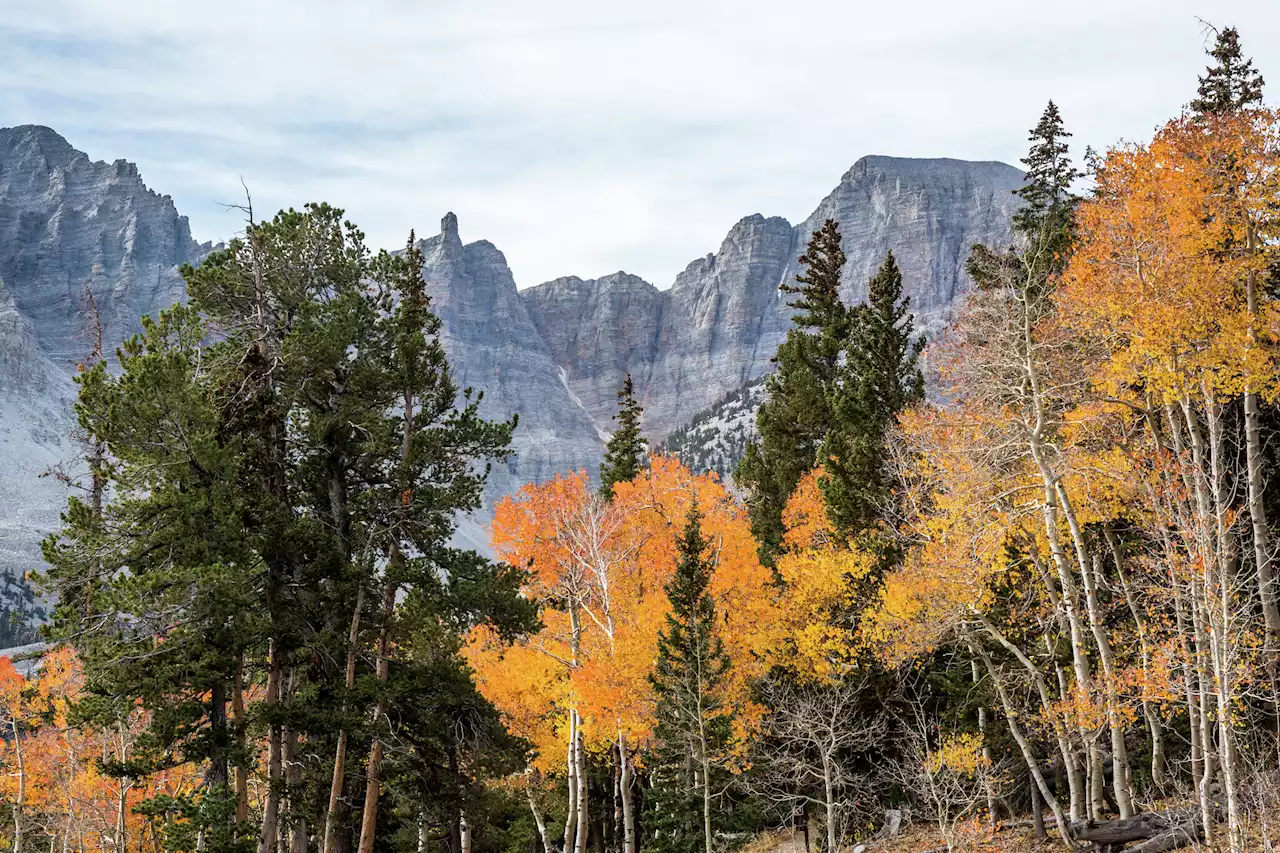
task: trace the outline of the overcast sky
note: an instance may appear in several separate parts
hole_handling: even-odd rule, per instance
[[[224,239],[241,227],[240,215],[219,205],[240,200],[242,176],[262,211],[321,199],[345,208],[376,246],[399,247],[411,226],[433,235],[444,212],[457,212],[464,241],[488,239],[504,251],[522,288],[568,273],[591,278],[624,268],[665,288],[690,260],[716,249],[732,223],[753,212],[803,219],[858,157],[867,154],[1016,161],[1024,154],[1026,133],[1050,97],[1058,102],[1078,145],[1103,148],[1122,138],[1142,139],[1191,98],[1205,61],[1202,18],[1240,28],[1245,47],[1280,94],[1280,0],[968,0],[843,0],[733,0],[446,0],[2,0],[0,18],[0,125],[49,124],[95,159],[136,161],[150,188],[172,195],[200,239]]]

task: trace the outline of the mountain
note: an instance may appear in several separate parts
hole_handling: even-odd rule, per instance
[[[92,289],[109,349],[137,328],[139,319],[185,296],[177,265],[198,260],[211,248],[193,241],[187,219],[179,215],[171,199],[148,190],[134,165],[123,160],[95,163],[48,127],[26,126],[0,129],[0,563],[14,579],[39,566],[39,540],[57,525],[68,488],[48,471],[75,456],[71,441],[74,368],[92,349],[86,331],[86,294]],[[0,600],[11,601],[9,593],[0,589]]]
[[[752,215],[735,224],[717,251],[691,263],[665,292],[623,272],[597,280],[559,279],[520,293],[576,397],[595,421],[606,429],[613,412],[614,394],[629,371],[646,412],[645,431],[656,442],[731,391],[771,371],[770,361],[790,324],[791,311],[778,287],[799,273],[798,259],[813,232],[829,217],[840,222],[847,259],[840,294],[848,303],[865,299],[866,283],[890,249],[896,254],[919,326],[928,333],[943,329],[957,300],[968,286],[963,264],[973,243],[1004,245],[1011,241],[1011,217],[1018,199],[1011,192],[1022,184],[1022,172],[1006,164],[945,159],[917,160],[875,156],[859,160],[805,221],[794,226],[783,218]]]
[[[526,482],[547,479],[556,473],[584,468],[595,472],[605,438],[565,383],[563,374],[519,294],[503,253],[487,241],[462,244],[456,218],[451,212],[441,221],[441,234],[419,243],[424,256],[424,277],[434,310],[442,318],[444,344],[458,386],[483,392],[480,414],[491,419],[506,419],[517,413],[520,421],[513,442],[514,455],[510,461],[494,465],[485,492],[489,505]]]
[[[691,470],[716,472],[725,483],[731,483],[733,471],[744,454],[749,443],[757,437],[756,415],[767,394],[765,377],[760,377],[727,394],[671,432],[654,448],[655,452],[676,457]]]
[[[444,216],[439,234],[422,242],[428,291],[444,323],[443,341],[459,385],[484,393],[481,410],[489,418],[520,416],[512,458],[494,466],[485,496],[489,505],[524,484],[575,469],[597,470],[623,376],[630,371],[646,409],[645,431],[656,443],[671,434],[695,463],[726,471],[740,451],[769,361],[786,332],[791,313],[777,287],[797,273],[796,260],[813,230],[829,215],[841,221],[848,260],[841,292],[850,301],[864,297],[865,282],[890,248],[898,255],[920,322],[930,331],[942,327],[966,286],[963,261],[973,242],[1007,244],[1020,171],[1002,164],[870,157],[858,161],[808,219],[794,226],[785,219],[752,215],[734,225],[716,252],[693,261],[665,291],[625,271],[590,280],[567,276],[520,292],[501,250],[485,240],[463,244],[456,216]],[[74,457],[72,403],[75,366],[87,353],[85,294],[92,289],[110,349],[138,327],[138,318],[185,297],[178,266],[200,260],[212,247],[197,243],[170,198],[149,190],[133,164],[95,162],[47,127],[0,128],[0,567],[16,579],[40,564],[39,541],[57,522],[69,488],[47,471]],[[460,542],[485,548],[485,513],[461,521]],[[681,432],[672,433],[730,392],[749,386]],[[14,597],[0,588],[0,606]]]

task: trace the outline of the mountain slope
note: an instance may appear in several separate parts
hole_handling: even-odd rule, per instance
[[[796,259],[812,231],[829,215],[841,221],[849,257],[841,292],[850,301],[863,298],[866,280],[890,248],[897,254],[923,327],[939,329],[966,287],[963,261],[972,242],[1007,243],[1020,172],[1004,164],[868,157],[858,161],[808,219],[796,226],[779,217],[749,216],[734,224],[716,252],[693,261],[665,292],[624,271],[593,280],[565,277],[519,293],[503,253],[486,241],[462,243],[454,215],[444,217],[439,235],[423,241],[428,289],[444,325],[444,341],[459,385],[485,392],[481,410],[488,418],[520,417],[512,459],[495,465],[485,496],[489,506],[524,483],[583,468],[594,475],[612,423],[617,389],[630,371],[646,409],[646,431],[654,441],[666,437],[692,463],[727,472],[740,453],[771,357],[789,327],[791,311],[777,288],[796,274]],[[87,354],[85,295],[92,288],[110,349],[138,327],[138,318],[185,297],[177,265],[198,261],[211,247],[197,243],[170,198],[149,190],[133,164],[93,162],[47,127],[0,128],[0,568],[17,577],[39,565],[39,539],[56,526],[68,489],[45,471],[75,456],[71,441],[74,366]],[[484,548],[486,540],[484,513],[462,521],[461,541]],[[734,390],[744,388],[681,432],[672,432]]]
[[[876,156],[861,158],[805,221],[795,226],[778,217],[748,216],[734,225],[716,253],[691,262],[668,291],[644,290],[643,282],[628,276],[628,289],[645,293],[644,327],[658,314],[657,338],[651,346],[630,348],[622,355],[610,340],[609,330],[621,328],[624,302],[604,296],[617,288],[620,275],[567,287],[563,279],[521,292],[538,328],[559,328],[570,318],[578,319],[571,332],[557,333],[573,346],[551,347],[570,385],[596,420],[611,415],[612,393],[630,371],[646,411],[645,429],[657,441],[713,403],[721,395],[769,372],[771,359],[790,324],[791,311],[778,287],[799,273],[797,259],[811,235],[826,218],[835,218],[841,225],[848,260],[842,278],[841,296],[849,303],[865,299],[866,282],[890,249],[897,256],[918,322],[926,332],[936,332],[946,325],[957,298],[969,287],[963,264],[973,243],[1006,244],[1012,239],[1010,221],[1018,199],[1011,192],[1022,184],[1022,172],[1008,165],[943,159],[915,160]],[[617,310],[600,311],[601,303]]]
[[[178,214],[171,199],[148,190],[133,164],[94,162],[47,127],[26,126],[0,129],[0,568],[19,578],[40,565],[39,540],[57,525],[68,489],[47,471],[75,455],[71,443],[74,366],[90,352],[84,311],[87,291],[91,288],[104,325],[104,339],[111,348],[139,327],[139,315],[156,311],[183,297],[184,289],[176,265],[201,258],[210,248],[193,241],[187,219]]]

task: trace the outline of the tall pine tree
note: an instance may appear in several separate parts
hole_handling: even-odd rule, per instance
[[[813,236],[799,262],[806,270],[782,290],[797,297],[787,304],[797,310],[790,329],[773,360],[778,369],[766,382],[767,398],[757,414],[758,440],[750,444],[734,475],[736,482],[747,490],[752,528],[766,560],[782,546],[782,510],[802,477],[818,462],[819,450],[832,424],[831,400],[851,326],[851,313],[839,297],[840,275],[846,260],[838,224],[829,218]]]
[[[915,335],[909,297],[904,297],[902,273],[891,251],[869,283],[867,301],[853,308],[851,331],[836,387],[832,391],[832,426],[823,444],[821,456],[826,473],[821,482],[829,516],[837,531],[849,539],[871,530],[880,518],[892,485],[885,463],[885,440],[899,413],[923,399],[924,384],[918,361],[925,343],[924,337]]]
[[[1197,97],[1189,104],[1192,112],[1201,116],[1226,114],[1262,104],[1264,80],[1260,73],[1254,69],[1252,59],[1246,59],[1243,55],[1238,32],[1233,26],[1220,30],[1215,30],[1215,45],[1206,53],[1217,62],[1206,69],[1206,74],[1200,77]]]
[[[702,531],[702,517],[695,500],[677,543],[679,560],[674,576],[665,588],[672,607],[658,641],[658,654],[654,672],[649,676],[657,699],[655,736],[658,743],[652,766],[652,787],[647,798],[652,849],[661,853],[711,853],[713,834],[712,814],[726,811],[718,807],[713,810],[712,799],[726,777],[721,761],[731,739],[731,715],[718,694],[731,666],[718,634],[716,605],[708,590],[716,564]]]
[[[198,833],[205,851],[320,848],[367,849],[396,833],[394,802],[421,800],[460,760],[451,717],[421,703],[476,708],[479,701],[459,657],[459,635],[481,621],[509,631],[526,627],[533,613],[518,593],[520,576],[450,544],[457,515],[478,508],[489,460],[505,456],[514,423],[490,423],[478,417],[478,396],[455,387],[421,280],[421,254],[371,254],[339,210],[314,204],[249,226],[245,237],[184,271],[192,302],[164,313],[121,351],[118,375],[98,364],[82,375],[78,410],[83,428],[105,445],[106,503],[99,512],[73,501],[63,530],[46,544],[53,589],[78,588],[77,606],[62,608],[53,631],[78,647],[93,702],[140,702],[152,715],[129,772],[139,775],[172,763],[192,763],[204,770],[204,786],[151,808],[185,814],[173,832]],[[254,738],[266,743],[264,795],[250,822],[247,781]],[[417,688],[431,680],[450,691],[449,704]],[[170,849],[186,849],[189,839],[174,837]]]
[[[632,377],[629,372],[617,394],[619,410],[614,416],[617,425],[608,442],[603,462],[600,467],[601,483],[600,492],[607,499],[612,499],[614,484],[633,480],[644,468],[648,442],[643,436],[640,427],[643,411],[635,396]]]
[[[1014,229],[1028,238],[1028,257],[1047,274],[1060,272],[1066,265],[1071,237],[1071,224],[1078,198],[1072,191],[1072,184],[1082,175],[1070,161],[1068,140],[1072,136],[1065,128],[1061,114],[1056,104],[1051,99],[1029,138],[1031,145],[1028,155],[1021,161],[1028,167],[1024,185],[1015,192],[1024,202],[1013,218]]]

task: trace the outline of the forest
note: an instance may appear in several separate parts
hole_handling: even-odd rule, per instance
[[[1207,67],[1185,109],[1146,138],[1071,157],[1066,121],[1051,101],[1031,131],[1012,245],[973,246],[966,265],[973,287],[945,333],[927,342],[915,329],[901,269],[889,253],[857,305],[841,302],[842,233],[830,219],[811,237],[798,278],[781,286],[796,313],[757,414],[757,436],[728,480],[648,450],[641,406],[627,377],[602,466],[526,486],[494,509],[490,558],[453,545],[457,516],[478,510],[490,467],[504,464],[518,422],[483,419],[480,394],[453,381],[412,233],[401,253],[373,252],[340,209],[317,203],[260,222],[247,204],[245,233],[183,272],[190,299],[152,318],[117,348],[88,314],[91,347],[77,373],[78,458],[62,529],[44,541],[43,595],[55,603],[42,652],[0,659],[0,837],[14,853],[640,853],[1089,850],[1273,851],[1280,840],[1280,484],[1280,121],[1235,29],[1212,30]]]

